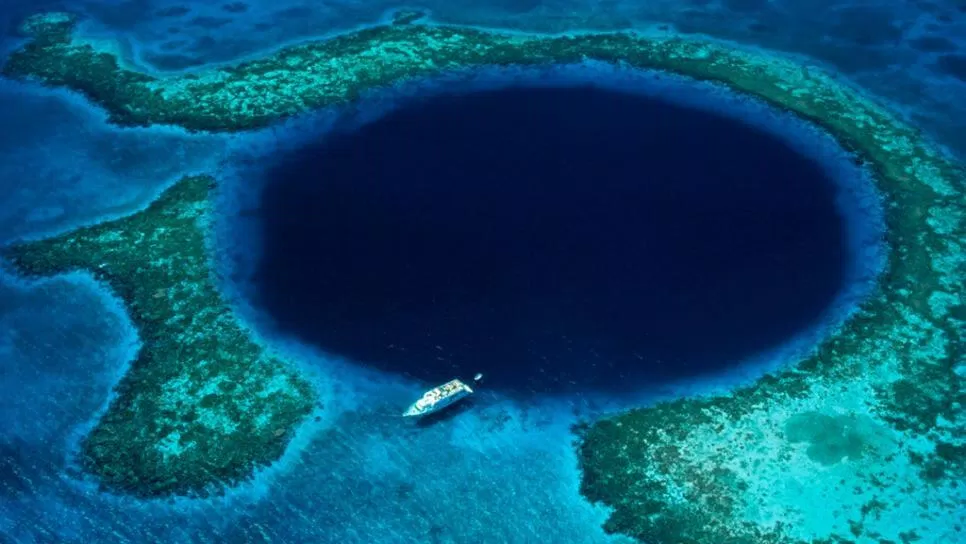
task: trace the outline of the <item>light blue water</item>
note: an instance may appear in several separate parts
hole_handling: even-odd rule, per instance
[[[228,182],[222,205],[220,262],[238,279],[225,286],[243,313],[275,344],[299,356],[305,365],[339,377],[325,384],[328,419],[302,431],[281,463],[226,497],[205,501],[143,502],[100,494],[75,479],[68,468],[73,443],[103,405],[138,343],[119,303],[80,275],[27,285],[5,274],[0,279],[0,541],[21,542],[611,542],[600,528],[607,512],[582,500],[569,427],[577,414],[613,409],[639,399],[570,399],[523,407],[484,395],[477,407],[440,426],[414,430],[387,416],[411,398],[410,384],[327,359],[279,336],[245,304],[246,275],[255,257],[250,244],[237,244],[223,234],[237,233],[238,212],[254,205],[259,187],[231,185],[269,154],[325,132],[326,115],[294,120],[281,129],[240,136],[189,135],[173,129],[119,129],[106,125],[102,114],[67,94],[1,81],[0,94],[0,242],[35,237],[137,208],[183,173],[219,170]],[[953,151],[966,152],[966,8],[951,1],[923,2],[744,1],[544,2],[503,0],[410,3],[431,9],[436,20],[536,30],[667,26],[803,55],[880,95]],[[248,2],[245,12],[216,3],[108,2],[37,2],[0,3],[7,30],[26,13],[48,7],[70,7],[93,17],[85,31],[122,40],[130,62],[155,71],[233,60],[294,40],[322,35],[376,20],[392,2]],[[827,138],[745,100],[725,97],[719,90],[690,87],[684,101],[716,108],[770,128],[822,160],[845,184],[841,205],[855,221],[875,215],[859,173],[845,165]],[[807,344],[817,331],[805,331],[798,342],[746,365],[735,374],[640,396],[710,390],[745,381]],[[863,287],[870,271],[857,265],[852,273],[853,287],[826,316],[826,325],[839,321]],[[869,248],[870,232],[858,227],[851,231],[853,250]],[[596,67],[552,76],[601,79]],[[648,92],[682,93],[670,80],[648,86]],[[371,117],[387,106],[384,96],[362,108]],[[607,74],[614,85],[637,88],[641,82]],[[397,90],[400,95],[429,93],[427,84]],[[175,16],[173,6],[186,6],[189,12]]]

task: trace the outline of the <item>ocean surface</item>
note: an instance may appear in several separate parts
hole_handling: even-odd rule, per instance
[[[212,239],[222,290],[263,341],[325,377],[325,417],[301,430],[279,462],[219,498],[143,500],[102,492],[71,468],[76,445],[101,411],[140,345],[122,302],[81,273],[31,283],[7,271],[0,273],[0,543],[78,542],[603,543],[629,541],[601,529],[609,511],[582,498],[572,424],[663,398],[726,390],[794,360],[849,315],[881,267],[879,213],[869,208],[868,176],[826,134],[755,101],[672,77],[585,67],[494,74],[475,82],[424,81],[372,94],[350,109],[300,116],[271,128],[227,135],[189,132],[174,127],[118,128],[80,95],[0,79],[0,244],[36,239],[139,210],[185,174],[214,173],[224,180]],[[67,10],[84,15],[83,35],[116,41],[125,63],[151,73],[177,72],[254,57],[293,42],[321,38],[382,20],[389,9],[427,9],[434,21],[538,32],[627,29],[698,34],[785,53],[865,89],[954,155],[966,158],[966,4],[957,0],[589,0],[263,1],[221,2],[0,0],[3,52],[18,47],[17,23],[38,10]],[[471,404],[430,425],[410,425],[397,415],[429,385],[484,375]]]

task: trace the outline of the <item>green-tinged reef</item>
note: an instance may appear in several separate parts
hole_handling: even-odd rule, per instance
[[[83,468],[97,476],[105,489],[145,497],[172,495],[206,496],[249,478],[255,469],[277,460],[292,437],[297,424],[316,408],[316,395],[306,378],[253,342],[223,300],[213,281],[206,240],[212,177],[184,177],[142,212],[48,239],[6,247],[2,253],[18,272],[30,278],[86,269],[124,301],[142,344],[129,370],[114,390],[115,395],[106,412],[80,444],[79,461]]]
[[[123,66],[115,55],[73,35],[73,17],[50,15],[29,20],[22,29],[32,37],[2,68],[6,76],[74,89],[106,109],[115,123],[126,125],[177,124],[193,130],[237,131],[258,127],[308,110],[352,101],[369,89],[452,70],[489,66],[528,66],[600,61],[627,67],[659,70],[717,83],[768,102],[825,128],[869,166],[884,203],[888,262],[875,291],[848,322],[805,360],[725,395],[677,400],[627,412],[580,428],[581,493],[614,509],[605,528],[653,544],[898,544],[924,539],[937,542],[962,540],[966,518],[966,389],[964,277],[964,171],[918,132],[864,94],[825,72],[768,53],[678,36],[655,37],[623,32],[541,36],[458,27],[406,23],[408,16],[388,24],[282,49],[260,59],[183,75],[156,77]],[[185,481],[202,482],[210,454],[235,478],[279,451],[284,442],[265,429],[289,431],[311,405],[309,388],[276,361],[265,358],[237,326],[210,281],[201,230],[191,210],[205,207],[199,177],[175,187],[145,213],[57,238],[13,248],[11,253],[24,272],[47,275],[73,268],[88,268],[106,279],[128,303],[146,338],[142,356],[119,388],[120,397],[85,444],[89,467],[107,481],[138,489],[148,477],[130,464],[142,451],[161,452],[167,443],[180,444],[178,465],[191,474]],[[230,381],[255,409],[210,390],[213,376],[238,376],[255,361],[288,395],[260,397],[263,375]],[[207,425],[227,430],[224,444],[172,434],[201,429],[205,405],[223,415]],[[188,338],[205,353],[174,358],[171,338]],[[168,236],[169,224],[180,216],[189,238]],[[185,270],[169,267],[174,255],[190,254]],[[253,427],[250,412],[269,414],[270,424]],[[146,490],[181,489],[152,483]],[[164,453],[156,453],[154,466],[164,466]],[[160,288],[177,294],[153,298]]]

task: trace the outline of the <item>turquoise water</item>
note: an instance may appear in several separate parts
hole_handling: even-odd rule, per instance
[[[185,173],[219,172],[227,181],[214,236],[223,288],[239,312],[267,342],[326,379],[317,383],[326,403],[325,418],[302,427],[281,461],[221,498],[143,501],[104,493],[71,466],[75,444],[105,407],[112,387],[132,359],[139,341],[120,302],[81,274],[28,284],[7,272],[0,276],[0,538],[13,542],[621,542],[601,530],[608,513],[604,506],[588,504],[578,493],[579,475],[570,426],[580,419],[674,395],[724,390],[783,364],[839,323],[864,293],[882,261],[877,242],[879,219],[863,172],[823,134],[760,104],[711,87],[587,66],[582,68],[500,74],[484,83],[491,87],[537,79],[551,85],[590,82],[719,113],[763,130],[814,161],[837,186],[836,205],[844,220],[844,245],[851,256],[841,272],[839,288],[824,310],[777,345],[762,344],[736,368],[637,386],[632,392],[580,391],[557,395],[502,395],[500,390],[484,388],[474,404],[435,425],[405,426],[394,415],[423,389],[410,377],[326,355],[281,326],[255,301],[263,225],[258,215],[267,170],[279,156],[304,149],[345,118],[332,111],[293,119],[273,129],[233,135],[191,134],[176,128],[117,128],[105,122],[105,114],[71,93],[0,80],[0,242],[36,238],[139,209]],[[804,63],[822,66],[871,91],[954,153],[966,155],[966,8],[953,2],[722,1],[506,2],[431,2],[406,4],[430,10],[434,20],[535,31],[638,28],[651,32],[697,33],[799,55]],[[255,55],[291,42],[323,36],[377,21],[394,2],[299,3],[282,0],[264,3],[60,2],[3,3],[7,47],[14,47],[13,26],[36,9],[67,8],[87,15],[82,34],[119,41],[125,62],[151,72],[178,71]],[[435,81],[395,89],[363,100],[346,122],[379,118],[396,105],[445,90],[479,88],[477,83]],[[921,535],[924,542],[952,542],[939,535]]]

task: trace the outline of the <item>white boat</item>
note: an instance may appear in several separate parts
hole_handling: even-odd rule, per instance
[[[473,389],[459,379],[454,379],[450,381],[426,391],[421,398],[415,402],[403,413],[403,417],[415,417],[427,415],[441,410],[466,397],[473,393]],[[478,381],[482,376],[478,374],[476,380]]]

